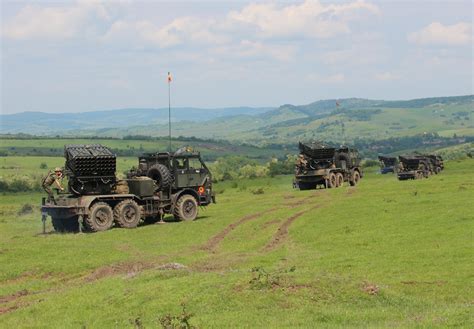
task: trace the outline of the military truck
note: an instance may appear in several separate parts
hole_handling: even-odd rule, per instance
[[[380,173],[383,174],[392,173],[396,173],[397,163],[398,162],[396,157],[378,156],[379,161],[381,169],[380,168]]]
[[[399,165],[397,175],[399,180],[417,179],[426,178],[431,174],[431,161],[428,157],[419,155],[415,155],[413,156],[399,156]]]
[[[357,150],[344,146],[337,148],[331,147],[323,143],[317,142],[306,144],[299,142],[299,149],[300,151],[295,169],[295,175],[294,186],[301,190],[314,189],[318,187],[331,188],[342,187],[346,181],[352,186],[357,185],[363,176],[363,172],[360,163],[360,159]]]
[[[442,157],[438,155],[430,154],[429,155],[425,155],[430,161],[430,168],[431,172],[435,174],[439,174],[443,169],[444,171],[444,162]]]
[[[68,179],[68,193],[60,194],[52,203],[42,199],[42,218],[44,222],[49,214],[55,230],[60,232],[85,230],[91,232],[104,231],[112,227],[135,228],[141,221],[154,222],[161,220],[166,214],[172,214],[177,220],[189,221],[196,219],[198,212],[198,206],[206,206],[216,201],[212,190],[212,175],[198,153],[190,150],[149,154],[139,157],[138,169],[129,171],[125,180],[118,180],[115,175],[116,167],[116,156],[107,148],[98,144],[91,145],[65,145],[65,172]]]

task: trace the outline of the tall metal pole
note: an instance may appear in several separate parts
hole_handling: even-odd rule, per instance
[[[169,110],[169,152],[173,151],[172,150],[171,139],[171,99],[170,94],[171,76],[169,71],[168,74],[168,86]]]

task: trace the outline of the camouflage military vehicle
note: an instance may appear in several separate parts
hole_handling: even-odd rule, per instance
[[[433,174],[439,174],[443,169],[444,171],[444,162],[442,157],[438,155],[435,155],[431,154],[429,155],[424,155],[429,159],[430,163],[430,169]]]
[[[146,154],[139,158],[138,169],[130,172],[125,180],[117,180],[115,175],[116,167],[116,156],[106,147],[97,144],[93,145],[65,145],[65,171],[68,178],[68,193],[62,194],[52,202],[48,203],[43,197],[42,212],[44,222],[47,215],[51,216],[53,226],[56,231],[79,231],[83,229],[92,232],[107,230],[113,226],[128,228],[134,228],[143,220],[147,222],[154,222],[163,218],[165,214],[172,214],[178,220],[187,221],[196,219],[198,212],[198,206],[206,206],[215,201],[212,189],[212,176],[198,152],[186,151]]]
[[[399,156],[399,165],[397,175],[399,180],[417,179],[426,178],[431,174],[431,162],[429,158],[425,156],[416,155],[414,156]]]
[[[381,169],[380,168],[380,173],[383,174],[392,173],[396,173],[397,163],[398,162],[396,157],[395,157],[378,156],[379,161]]]
[[[360,179],[364,175],[360,166],[360,159],[357,150],[349,148],[345,146],[338,148],[331,147],[324,144],[315,142],[308,144],[304,144],[300,142],[299,145],[300,152],[295,169],[295,176],[294,185],[301,190],[314,189],[318,186],[329,188],[334,188],[343,186],[344,182],[348,182],[352,186],[357,185]]]

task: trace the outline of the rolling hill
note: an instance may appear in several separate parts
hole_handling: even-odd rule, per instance
[[[151,109],[151,108],[129,108],[113,110],[75,113],[55,113],[33,112],[23,112],[15,114],[1,115],[0,120],[2,133],[27,133],[39,135],[47,135],[53,133],[63,133],[75,130],[81,130],[85,129],[90,130],[109,128],[119,128],[142,125],[161,124],[168,123],[168,108]],[[186,120],[195,122],[199,122],[227,116],[238,115],[246,115],[250,116],[263,113],[273,108],[234,107],[234,108],[200,109],[202,108],[173,108],[172,115],[172,121],[177,122]]]
[[[455,134],[461,136],[474,136],[473,104],[474,95],[430,98],[401,101],[370,100],[357,98],[321,100],[310,104],[297,106],[286,104],[275,109],[261,108],[257,109],[247,108],[211,110],[187,109],[173,109],[173,136],[179,136],[230,140],[234,142],[244,142],[260,145],[293,143],[299,140],[320,139],[342,142],[350,141],[356,138],[375,140],[429,133],[435,133],[449,138]],[[56,134],[75,136],[123,137],[128,135],[167,136],[169,127],[164,122],[168,111],[138,110],[119,110],[111,111],[74,114],[65,114],[53,119],[37,119],[33,125],[30,121],[20,122],[22,114],[2,116],[2,132],[25,132],[34,133],[39,130],[44,134]]]
[[[178,136],[193,136],[202,138],[225,139],[238,142],[247,142],[256,144],[291,143],[299,140],[322,139],[343,142],[356,138],[378,140],[393,137],[411,136],[426,133],[436,133],[442,136],[464,135],[474,136],[473,105],[474,95],[468,96],[419,99],[408,101],[383,101],[359,99],[354,98],[338,100],[339,106],[336,106],[336,100],[319,101],[307,105],[297,106],[287,104],[275,109],[254,116],[242,115],[218,118],[197,123],[185,121],[173,124],[173,135]],[[90,136],[111,136],[118,137],[126,135],[142,134],[154,136],[167,136],[167,125],[142,125],[120,129],[82,130],[70,131],[74,134]]]

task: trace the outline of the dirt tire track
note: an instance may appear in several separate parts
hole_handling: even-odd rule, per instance
[[[287,237],[289,232],[288,230],[292,223],[297,219],[303,215],[311,211],[320,207],[320,205],[317,205],[309,209],[298,212],[285,220],[279,227],[271,240],[264,246],[263,251],[270,251],[274,249],[284,241]]]
[[[318,196],[322,196],[324,194],[319,190],[316,191],[310,195],[303,198],[298,199],[294,201],[287,202],[286,201],[285,206],[290,206],[294,207],[299,206],[305,204],[309,201],[313,199]],[[288,198],[290,199],[294,199],[294,197],[292,198]]]
[[[257,218],[263,215],[277,210],[278,208],[275,207],[270,209],[253,214],[245,216],[240,219],[236,222],[230,224],[220,232],[208,240],[206,244],[201,247],[200,249],[209,251],[213,251],[225,237],[237,227],[244,223]]]
[[[25,290],[22,290],[10,295],[0,296],[0,304],[7,303],[15,300],[24,296],[26,296],[30,294],[28,290],[24,289]]]
[[[28,290],[24,289],[22,290],[17,292],[10,295],[8,295],[0,296],[0,304],[6,304],[12,302],[13,302],[17,303],[11,306],[0,306],[0,315],[2,315],[18,309],[29,305],[29,303],[19,301],[17,300],[21,298],[27,296],[31,294]]]
[[[156,266],[156,264],[149,262],[125,262],[121,263],[118,263],[97,268],[91,273],[85,277],[84,281],[91,282],[99,280],[108,277],[118,275],[127,275],[128,277],[132,277],[145,270],[150,269]]]

